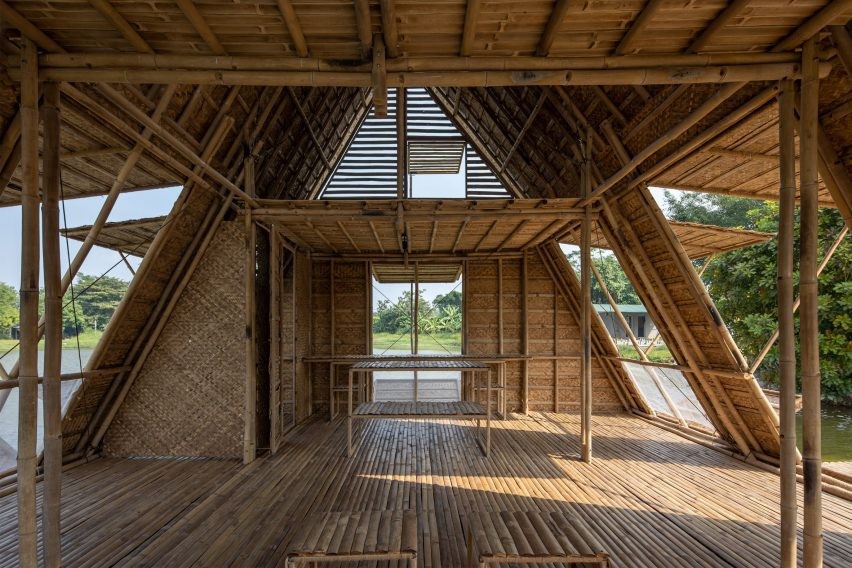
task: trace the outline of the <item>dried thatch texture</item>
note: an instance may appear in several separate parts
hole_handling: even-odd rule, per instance
[[[202,456],[237,457],[242,455],[242,415],[245,367],[243,314],[244,310],[243,231],[240,223],[225,222],[221,226],[183,293],[157,343],[144,365],[104,439],[105,454],[124,456]]]

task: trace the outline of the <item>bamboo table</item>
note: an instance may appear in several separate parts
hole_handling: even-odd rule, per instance
[[[486,421],[486,432],[484,448],[477,435],[477,440],[486,457],[490,455],[492,390],[490,366],[481,362],[450,360],[390,360],[364,361],[353,364],[350,368],[348,378],[347,455],[353,455],[352,433],[353,419],[431,418],[449,419],[476,420],[478,433],[481,419]],[[484,390],[486,397],[486,405],[474,401],[440,402],[371,402],[359,404],[357,408],[353,408],[353,389],[356,374],[362,380],[375,371],[415,371],[415,378],[417,371],[443,371],[456,370],[471,373],[475,384],[477,375],[485,375],[486,384],[484,389],[473,388],[477,395]]]
[[[318,562],[337,562],[341,563],[362,561],[407,560],[410,568],[417,568],[417,514],[412,510],[389,510],[346,513],[337,512],[317,514],[308,517],[289,548],[285,568],[292,568],[306,564],[314,565]]]
[[[559,512],[517,511],[501,511],[497,512],[476,512],[466,516],[465,527],[468,552],[468,563],[470,567],[486,568],[489,564],[524,564],[529,565],[554,563],[563,564],[596,564],[607,568],[609,555],[601,550],[597,542],[582,522],[578,519]]]

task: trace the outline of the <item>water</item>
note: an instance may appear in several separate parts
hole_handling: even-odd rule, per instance
[[[828,405],[824,403],[822,409],[821,431],[822,437],[822,457],[824,462],[841,461],[852,461],[852,408],[839,406]],[[800,450],[802,449],[802,416],[800,412],[796,419],[797,435],[797,443]]]
[[[79,352],[75,349],[63,349],[62,354],[62,362],[61,373],[72,373],[81,371],[81,367],[84,368],[93,351],[91,348],[82,348]],[[7,370],[11,370],[14,366],[18,359],[19,353],[17,349],[3,357],[0,361]],[[44,358],[44,351],[39,349],[38,358],[39,373],[41,374],[43,370]]]

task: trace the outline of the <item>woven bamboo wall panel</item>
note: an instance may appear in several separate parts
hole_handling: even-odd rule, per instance
[[[244,379],[245,373],[244,317],[244,248],[242,227],[237,223],[225,222],[221,226],[179,300],[160,337],[105,437],[104,452],[109,455],[126,456],[201,456],[238,457],[242,452]]]
[[[580,346],[578,322],[564,301],[557,297],[553,279],[537,255],[530,255],[527,264],[527,320],[530,355],[578,354]],[[468,261],[465,276],[466,325],[468,336],[466,345],[468,354],[493,355],[499,351],[498,338],[499,301],[497,277],[501,271],[496,260]],[[553,410],[558,397],[560,411],[579,408],[579,362],[575,360],[563,360],[557,363],[550,359],[532,359],[529,363],[529,405],[531,410]],[[502,288],[504,353],[522,353],[524,323],[522,291],[522,259],[503,259],[502,264]],[[593,367],[594,410],[599,411],[614,411],[623,407],[602,367],[596,363]],[[508,407],[513,410],[519,410],[522,404],[523,362],[513,362],[506,365],[506,398]]]
[[[311,262],[307,255],[296,253],[294,258],[295,276],[295,341],[294,350],[296,359],[295,380],[295,418],[297,423],[304,421],[311,413],[311,390],[309,365],[304,362],[303,358],[311,353],[311,346]]]

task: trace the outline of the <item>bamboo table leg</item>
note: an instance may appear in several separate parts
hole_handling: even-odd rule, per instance
[[[347,454],[351,457],[353,452],[352,443],[352,431],[353,399],[353,378],[354,370],[350,368],[348,375],[348,387],[347,391],[348,403],[347,430]]]
[[[492,391],[491,380],[491,372],[490,368],[485,371],[487,383],[486,388],[486,457],[489,457],[490,453],[491,433],[491,395]]]

